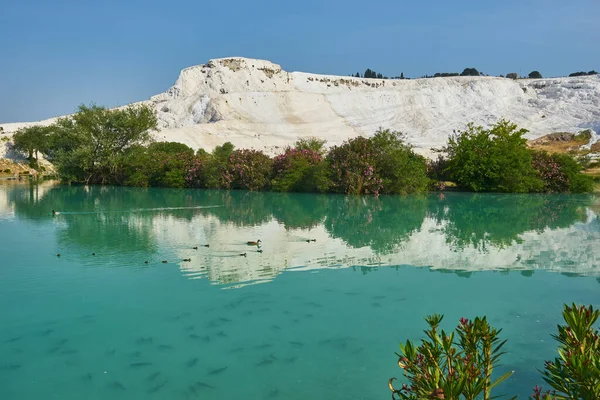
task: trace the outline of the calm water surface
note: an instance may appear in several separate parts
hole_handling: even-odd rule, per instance
[[[540,380],[537,369],[556,352],[552,337],[564,301],[600,305],[600,207],[597,199],[589,196],[522,196],[451,194],[404,198],[353,198],[333,196],[96,187],[43,186],[0,186],[0,399],[307,399],[388,399],[387,379],[401,376],[394,354],[401,340],[421,338],[426,313],[445,313],[445,327],[453,328],[458,318],[485,314],[509,339],[503,368],[516,371],[503,391],[526,397]],[[263,240],[262,253],[244,243],[259,239]],[[62,213],[52,218],[52,208]]]

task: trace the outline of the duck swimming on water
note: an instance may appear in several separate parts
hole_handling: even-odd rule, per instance
[[[249,241],[248,240],[247,245],[252,246],[260,246],[262,242],[259,238],[257,241]]]

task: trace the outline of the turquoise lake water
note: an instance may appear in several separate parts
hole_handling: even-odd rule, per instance
[[[389,399],[388,379],[401,376],[395,353],[401,340],[421,338],[426,313],[445,313],[444,327],[451,329],[459,318],[486,315],[508,340],[503,370],[516,370],[501,391],[525,398],[541,380],[538,370],[557,348],[550,335],[555,332],[564,301],[600,305],[600,204],[594,196],[558,196],[449,194],[402,198],[395,197],[365,198],[338,196],[101,187],[70,187],[49,184],[0,186],[0,399],[304,399]],[[263,241],[260,253],[245,243],[259,238]],[[52,208],[62,213],[53,217]]]

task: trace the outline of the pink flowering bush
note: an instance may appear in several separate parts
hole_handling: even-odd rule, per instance
[[[273,177],[272,186],[274,190],[286,192],[321,192],[326,190],[329,185],[326,166],[320,151],[315,149],[293,147],[295,148],[287,148],[284,153],[275,157],[273,161]]]
[[[192,188],[206,188],[206,174],[207,159],[203,157],[193,156],[188,159],[186,165],[185,186]]]
[[[332,187],[335,192],[350,194],[397,194],[420,193],[427,191],[430,181],[427,175],[427,165],[425,159],[414,152],[403,140],[402,135],[398,132],[379,129],[372,138],[358,137],[350,140],[339,146],[333,147],[327,157],[332,181]]]
[[[570,192],[575,193],[590,192],[593,188],[593,180],[591,177],[581,174],[582,168],[574,158],[565,154],[550,154],[546,152],[537,151],[532,153],[532,166],[539,174],[539,176],[543,182],[543,191],[549,193],[559,193]]]
[[[331,179],[331,188],[333,192],[349,194],[372,194],[379,195],[382,188],[383,179],[375,172],[375,148],[371,140],[360,136],[343,143],[341,146],[334,146],[327,156],[327,161],[330,169]]]
[[[273,160],[262,152],[255,150],[244,149],[233,151],[229,158],[227,166],[221,177],[222,187],[235,189],[260,190],[268,186],[270,182],[270,176],[272,168]]]

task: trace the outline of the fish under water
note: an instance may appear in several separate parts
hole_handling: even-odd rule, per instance
[[[156,385],[148,390],[149,395],[150,394],[155,393],[161,390],[168,382],[168,380],[165,380],[165,381]]]
[[[131,363],[129,367],[136,368],[146,367],[152,365],[154,364],[151,362],[137,362],[135,363]]]
[[[12,364],[8,365],[0,366],[0,370],[12,371],[20,369],[22,366],[18,364]]]
[[[172,346],[168,345],[167,345],[162,344],[157,346],[158,350],[163,351],[167,351],[175,349]]]
[[[238,347],[240,348],[236,348],[229,351],[229,353],[238,353],[244,351],[244,348],[242,347]]]
[[[186,366],[187,368],[191,368],[198,364],[199,358],[196,357],[191,359],[186,362]]]
[[[153,381],[162,374],[160,372],[156,372],[154,373],[153,373],[147,377],[148,382],[149,381]]]
[[[228,366],[226,366],[224,367],[215,369],[209,372],[208,375],[217,375],[222,373],[228,369]]]
[[[115,381],[111,383],[110,386],[113,390],[118,390],[122,391],[126,390],[126,388],[122,383],[118,381]]]
[[[193,384],[188,387],[188,392],[196,397],[198,397],[198,392],[199,390],[210,389],[216,389],[215,387],[211,385],[201,381],[197,381],[197,382]]]
[[[152,344],[153,342],[153,338],[151,337],[140,337],[136,340],[136,344],[138,345],[147,344]]]
[[[293,357],[289,357],[282,360],[284,363],[289,364],[295,363],[295,361],[299,358],[296,356],[291,356]]]

